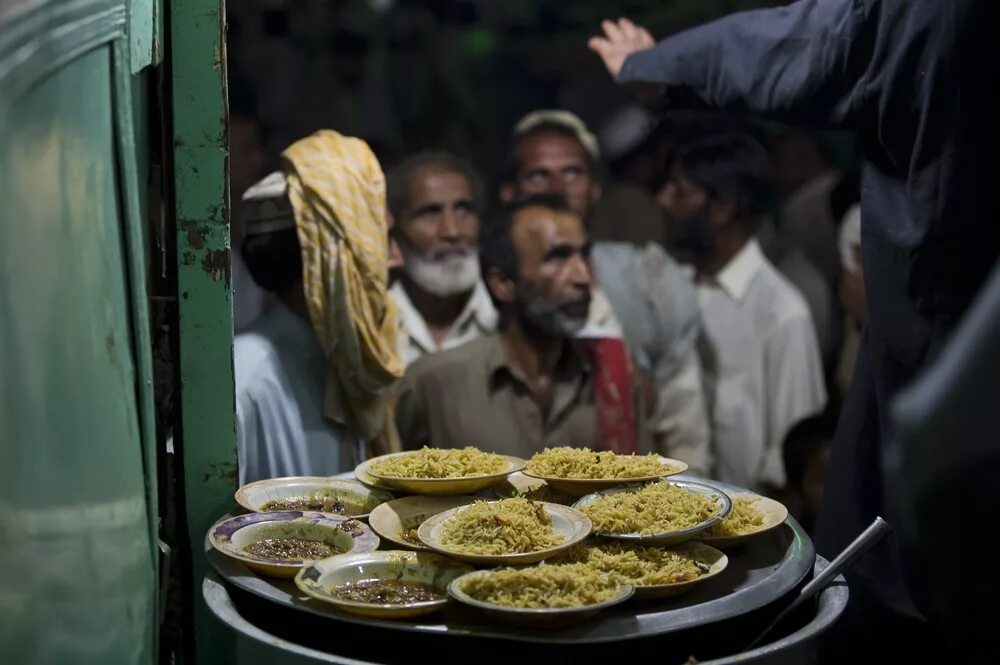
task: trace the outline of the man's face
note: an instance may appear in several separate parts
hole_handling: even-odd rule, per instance
[[[688,254],[693,258],[709,256],[714,252],[714,241],[711,231],[708,210],[710,202],[708,192],[703,188],[686,177],[680,169],[675,167],[670,173],[666,182],[657,194],[657,203],[666,211],[667,223],[667,241],[670,247],[682,255]]]
[[[593,178],[587,153],[581,144],[571,137],[556,132],[546,132],[526,137],[517,142],[515,153],[518,167],[512,188],[501,192],[506,201],[518,195],[527,195],[543,193],[558,193],[564,197],[572,210],[585,219],[592,205],[597,201],[600,195],[600,184]]]
[[[396,235],[406,260],[405,272],[418,286],[435,295],[446,296],[471,290],[478,279],[478,264],[477,249],[479,226],[471,184],[462,173],[426,168],[415,173],[410,179],[408,194],[409,203],[397,223]]]
[[[513,222],[511,238],[518,262],[519,273],[516,282],[516,308],[523,320],[544,332],[557,337],[571,337],[585,325],[588,317],[591,294],[591,278],[588,263],[589,241],[578,216],[574,213],[554,211],[543,207],[530,206],[520,211]]]

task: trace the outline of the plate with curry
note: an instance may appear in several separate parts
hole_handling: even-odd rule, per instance
[[[242,563],[252,570],[266,576],[292,578],[307,563],[342,554],[368,552],[378,548],[380,539],[365,523],[353,518],[343,518],[320,512],[287,511],[253,513],[224,518],[209,529],[209,540],[213,547],[223,554]]]
[[[393,495],[387,491],[367,487],[358,481],[325,477],[303,476],[294,476],[261,480],[249,483],[239,488],[235,495],[235,499],[239,505],[251,512],[273,512],[296,511],[324,512],[344,517],[363,519],[377,506],[393,499]]]
[[[434,553],[406,551],[380,551],[345,555],[311,563],[298,572],[295,581],[297,587],[313,599],[328,603],[345,612],[370,617],[388,619],[404,619],[424,615],[438,610],[448,603],[448,585],[455,579],[473,570],[470,566]]]

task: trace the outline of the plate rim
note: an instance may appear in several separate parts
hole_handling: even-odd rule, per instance
[[[356,565],[363,565],[366,561],[356,561],[361,558],[370,558],[374,555],[377,562],[386,561],[389,554],[402,554],[436,558],[453,565],[471,569],[466,572],[475,572],[470,565],[454,560],[432,551],[421,552],[392,550],[375,550],[363,552],[352,552],[309,562],[302,566],[293,579],[295,587],[310,597],[335,607],[344,606],[353,608],[389,612],[403,610],[427,610],[445,606],[450,600],[446,585],[443,597],[436,600],[402,604],[381,604],[342,600],[318,594],[307,583],[305,577],[308,570],[324,562],[337,559],[339,564],[345,567]]]
[[[246,499],[247,492],[255,486],[261,486],[267,483],[274,483],[280,481],[299,481],[307,483],[313,482],[317,484],[330,483],[347,483],[359,485],[362,490],[371,493],[380,493],[389,497],[383,503],[394,498],[388,489],[375,487],[371,487],[356,479],[339,478],[331,476],[282,476],[274,478],[261,479],[247,483],[239,487],[234,494],[234,499],[238,505],[250,512],[284,512],[282,511],[265,511],[250,506]],[[345,517],[359,519],[371,513],[366,513]],[[331,515],[336,515],[336,513],[325,513]]]
[[[285,561],[255,557],[223,546],[219,541],[216,534],[217,530],[227,523],[243,519],[248,523],[236,529],[232,533],[259,523],[270,521],[287,523],[299,519],[311,519],[322,523],[335,522],[340,523],[351,520],[357,522],[362,533],[358,536],[351,535],[353,543],[369,549],[361,550],[354,549],[336,556],[356,554],[377,550],[380,544],[380,538],[369,525],[354,517],[343,517],[316,511],[281,511],[279,512],[254,512],[226,517],[216,521],[209,529],[206,535],[209,542],[213,548],[222,554],[245,565],[260,565],[288,569],[300,568],[316,560],[307,560]],[[278,516],[298,513],[298,517],[291,519],[273,519]]]
[[[421,531],[427,530],[428,534],[433,527],[430,522],[438,519],[442,521],[449,519],[455,511],[467,507],[460,506],[444,511],[425,520],[418,529],[418,535],[423,543],[433,551],[437,553],[464,561],[477,563],[490,566],[503,565],[519,565],[518,562],[544,554],[541,560],[551,557],[581,542],[591,535],[593,528],[593,524],[589,517],[573,507],[549,502],[534,502],[543,504],[546,510],[553,512],[572,511],[580,517],[573,516],[577,521],[582,518],[581,524],[585,527],[579,534],[552,548],[531,552],[493,555],[457,553],[426,541]],[[503,499],[486,501],[492,504]],[[527,565],[533,562],[526,562],[522,565]]]
[[[378,475],[369,470],[373,462],[380,459],[414,454],[420,451],[402,451],[394,453],[390,453],[370,458],[355,467],[355,475],[363,467],[362,472],[380,482],[385,483],[401,482],[408,483],[412,482],[434,484],[448,482],[477,481],[503,477],[522,470],[527,463],[523,458],[511,455],[501,454],[508,462],[509,466],[508,470],[491,474],[481,474],[448,478],[414,478]],[[520,467],[512,468],[520,463]]]
[[[756,497],[780,506],[784,514],[783,519],[771,525],[749,533],[731,536],[696,536],[697,541],[713,546],[723,545],[723,547],[735,544],[775,529],[779,527],[787,521],[790,515],[787,507],[781,502],[777,500],[755,492],[747,490],[736,491],[729,494],[731,500],[741,496]]]
[[[522,468],[520,472],[529,477],[545,481],[551,485],[550,481],[572,483],[610,483],[614,486],[650,482],[663,478],[667,478],[687,472],[690,467],[686,462],[661,455],[657,455],[660,459],[679,467],[679,470],[663,475],[657,475],[623,479],[613,478],[568,478],[552,476],[543,476],[529,472]]]
[[[395,544],[411,548],[417,551],[423,551],[429,553],[441,554],[422,543],[410,543],[406,541],[396,539],[392,536],[383,533],[372,524],[371,515],[377,510],[392,503],[417,500],[439,500],[445,502],[457,499],[469,499],[468,503],[472,503],[480,499],[472,495],[412,495],[410,496],[396,498],[379,505],[369,514],[369,526],[382,538]],[[468,504],[461,503],[451,507],[455,508]],[[439,513],[435,513],[425,519],[429,519]]]
[[[638,534],[634,533],[618,534],[603,532],[594,529],[592,534],[599,537],[638,543],[655,541],[667,538],[684,537],[704,531],[719,523],[728,515],[732,508],[732,502],[728,494],[720,488],[706,483],[683,480],[684,481],[666,481],[672,484],[687,487],[694,486],[708,489],[719,494],[723,498],[725,506],[720,512],[702,523],[674,531],[651,534]],[[580,498],[571,506],[582,512],[578,504],[589,498],[627,492],[631,489],[631,485],[622,485],[591,493]]]
[[[570,615],[597,611],[620,604],[628,600],[634,595],[636,587],[628,583],[619,583],[619,587],[623,589],[622,594],[614,598],[590,605],[570,608],[516,608],[488,603],[472,598],[458,588],[458,583],[464,578],[489,574],[494,569],[484,569],[470,572],[456,578],[449,583],[448,588],[449,596],[461,603],[491,612],[507,614],[521,618],[541,618]]]

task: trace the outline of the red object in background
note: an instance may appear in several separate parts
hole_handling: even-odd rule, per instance
[[[617,453],[629,454],[637,452],[637,442],[635,412],[631,365],[623,339],[604,337],[585,338],[577,339],[589,360],[593,371],[596,408],[602,449],[611,450]]]

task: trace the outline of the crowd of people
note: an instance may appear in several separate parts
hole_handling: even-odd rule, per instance
[[[287,148],[282,169],[245,194],[243,260],[275,304],[236,338],[237,417],[242,480],[278,475],[338,473],[363,457],[405,447],[470,445],[524,456],[551,444],[631,452],[655,451],[687,462],[692,472],[780,496],[815,532],[818,551],[834,557],[879,514],[911,534],[931,523],[932,512],[888,498],[886,487],[913,487],[904,472],[940,443],[895,426],[892,401],[937,359],[996,264],[1000,246],[990,161],[997,147],[997,103],[979,93],[1000,67],[992,31],[998,5],[984,0],[801,0],[788,6],[735,14],[656,43],[647,31],[625,19],[607,22],[589,44],[618,83],[634,87],[639,98],[668,108],[707,107],[811,127],[849,128],[859,136],[860,172],[837,172],[810,133],[793,129],[768,145],[746,126],[676,133],[637,160],[618,154],[614,171],[641,174],[630,183],[603,182],[600,143],[578,117],[561,109],[531,112],[512,128],[506,162],[489,168],[499,180],[488,187],[460,156],[424,152],[391,166],[387,185],[369,150],[335,132],[321,132]],[[939,584],[918,542],[891,537],[850,569],[851,603],[836,629],[849,638],[828,641],[829,663],[934,659],[986,641],[948,611],[962,597]],[[859,653],[854,639],[874,627],[880,637]],[[942,446],[934,453],[955,463],[966,448]]]
[[[337,146],[361,143],[329,131],[303,139],[285,151],[283,166],[242,193],[240,258],[272,304],[236,337],[235,357],[241,481],[288,475],[330,475],[348,470],[374,451],[471,445],[524,458],[548,446],[569,445],[631,453],[658,453],[688,463],[690,473],[756,489],[785,500],[807,525],[814,520],[832,434],[839,365],[850,366],[855,349],[834,326],[854,321],[852,309],[836,306],[836,292],[847,290],[836,234],[850,237],[851,212],[834,222],[834,186],[849,179],[824,164],[801,177],[801,160],[785,158],[799,180],[779,193],[781,150],[822,152],[818,138],[788,131],[767,148],[757,132],[737,126],[695,128],[674,137],[661,183],[629,192],[656,210],[663,228],[662,243],[628,238],[631,207],[602,204],[603,168],[598,140],[579,117],[563,109],[529,112],[513,129],[501,180],[489,186],[467,160],[444,151],[421,151],[382,171],[376,166],[363,173]],[[372,447],[376,428],[363,435],[344,397],[368,390],[357,373],[330,370],[347,355],[359,367],[369,361],[364,336],[322,323],[344,315],[339,304],[355,286],[398,359],[398,367],[387,367],[382,405],[397,434]],[[291,156],[306,151],[312,162],[366,187],[316,194],[314,206],[328,219],[340,246],[332,248],[301,221],[314,208],[290,196],[289,176],[299,169]],[[334,278],[324,301],[309,297],[311,275],[339,275],[346,255],[353,255],[376,233],[389,258],[355,284]],[[810,247],[789,229],[805,228],[812,217],[829,230],[831,247]],[[386,210],[347,230],[343,220],[360,204],[353,196]],[[828,279],[809,256],[814,252],[837,259],[836,273]],[[603,219],[616,219],[612,239],[592,226],[597,205]],[[846,253],[856,266],[857,246]]]

